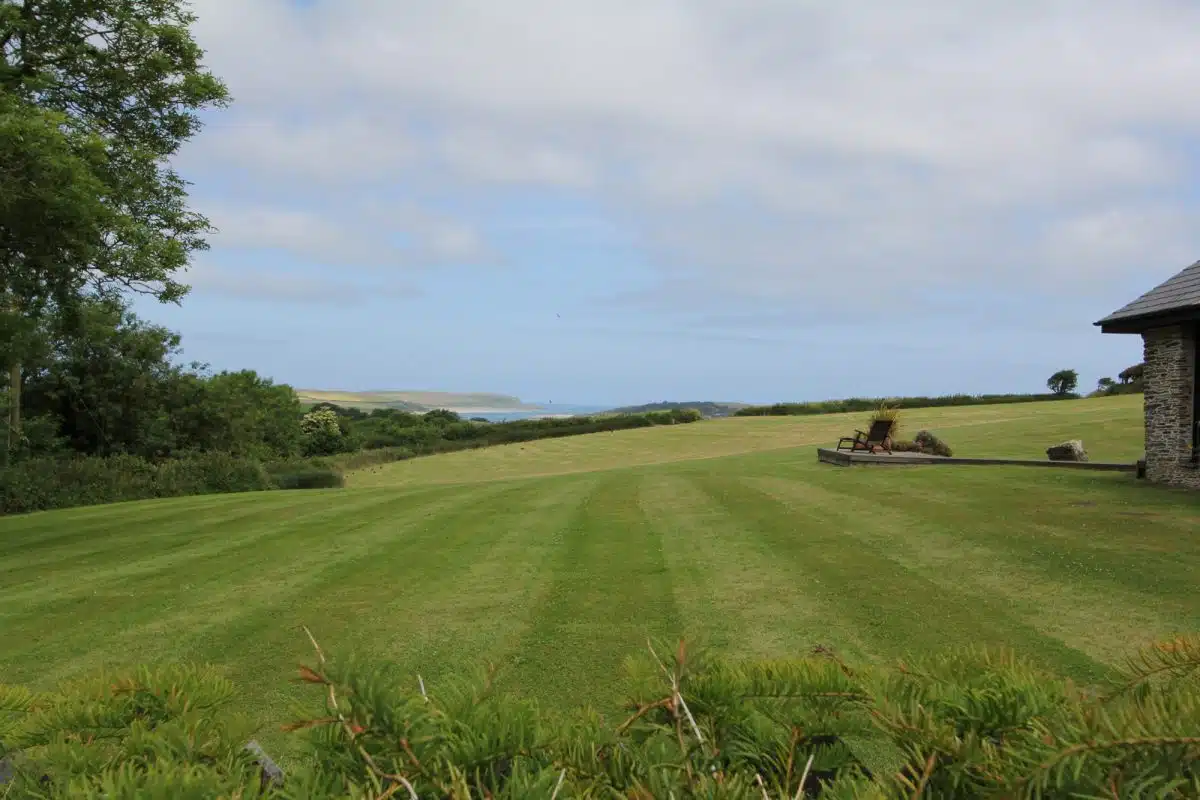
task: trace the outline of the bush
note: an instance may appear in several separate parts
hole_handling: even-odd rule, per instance
[[[415,451],[410,448],[402,447],[385,447],[338,455],[326,460],[342,470],[349,471],[390,463],[414,457]]]
[[[922,452],[931,453],[939,456],[948,457],[952,457],[953,453],[952,449],[938,437],[928,431],[922,430],[914,437],[914,441]]]
[[[342,428],[338,413],[328,408],[320,408],[307,412],[300,421],[301,439],[301,452],[307,456],[320,456],[331,455],[348,450],[345,432]]]
[[[801,658],[760,663],[710,659],[683,646],[657,649],[627,661],[620,726],[610,727],[599,714],[547,715],[532,702],[497,691],[488,677],[426,685],[390,665],[317,657],[314,666],[300,666],[300,679],[312,687],[308,714],[284,727],[299,733],[305,747],[286,776],[246,743],[255,726],[233,711],[236,690],[217,668],[150,667],[40,694],[0,684],[0,758],[11,757],[10,796],[49,798],[221,797],[324,798],[413,797],[476,798],[708,798],[815,797],[831,800],[902,798],[1073,797],[1196,797],[1200,791],[1200,738],[1200,635],[1148,646],[1107,686],[1084,692],[1006,651],[971,648],[884,665],[849,665],[825,647]]]
[[[344,475],[341,469],[334,467],[325,459],[310,459],[308,460],[294,460],[274,462],[267,465],[266,470],[271,483],[271,488],[282,490],[344,488]]]
[[[162,462],[154,467],[158,497],[262,491],[272,488],[272,483],[262,464],[254,459],[236,457],[226,453],[215,452],[196,455],[188,458]]]
[[[907,452],[924,453],[947,457],[953,457],[953,450],[938,437],[928,431],[922,430],[910,441],[897,441],[892,443],[892,451],[897,452]]]
[[[223,453],[204,453],[156,464],[136,456],[36,458],[19,461],[0,471],[0,514],[10,514],[163,497],[269,490],[274,485],[260,462]]]

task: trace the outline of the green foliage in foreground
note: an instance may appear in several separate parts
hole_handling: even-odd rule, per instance
[[[628,704],[615,728],[590,710],[571,717],[549,717],[530,702],[494,691],[490,673],[460,684],[431,687],[386,665],[326,660],[318,646],[316,665],[299,669],[321,709],[283,727],[307,738],[307,757],[286,775],[244,745],[253,732],[235,712],[235,688],[213,668],[169,667],[69,686],[48,695],[0,685],[0,757],[8,756],[10,798],[340,798],[429,797],[449,798],[600,797],[658,798],[1179,797],[1200,797],[1200,637],[1188,637],[1145,648],[1129,665],[1119,685],[1086,691],[1042,673],[1006,651],[961,650],[889,667],[851,667],[823,647],[798,660],[749,663],[709,660],[680,645],[672,654],[661,648],[627,661]]]

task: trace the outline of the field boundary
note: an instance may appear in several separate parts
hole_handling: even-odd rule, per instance
[[[851,466],[856,464],[909,465],[985,465],[1008,466],[1032,466],[1101,471],[1137,472],[1137,463],[1079,462],[1002,458],[967,458],[938,456],[929,454],[903,453],[867,453],[831,450],[826,448],[817,448],[817,458],[819,462],[840,466]]]

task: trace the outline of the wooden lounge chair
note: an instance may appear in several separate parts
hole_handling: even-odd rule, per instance
[[[868,432],[856,430],[854,436],[840,438],[836,450],[848,449],[852,451],[861,451],[874,452],[879,448],[891,454],[889,439],[895,420],[877,420],[872,423]]]

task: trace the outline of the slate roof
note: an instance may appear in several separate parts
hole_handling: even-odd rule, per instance
[[[1130,303],[1095,323],[1100,326],[1121,327],[1148,318],[1153,318],[1193,310],[1200,314],[1200,260]]]

